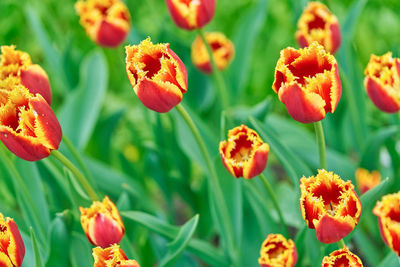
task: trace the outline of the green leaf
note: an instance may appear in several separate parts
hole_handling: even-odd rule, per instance
[[[70,248],[70,234],[71,230],[68,226],[68,222],[71,218],[70,219],[71,214],[69,214],[67,210],[62,213],[57,214],[55,218],[52,222],[50,228],[50,249],[49,256],[46,262],[46,266],[49,267],[55,266],[60,267],[69,267],[69,255],[67,252]]]
[[[389,184],[390,178],[386,178],[382,180],[380,184],[369,190],[360,197],[360,199],[362,204],[363,210],[370,210],[372,207],[381,196],[384,191],[385,193],[386,188],[388,187],[390,183]]]
[[[155,232],[160,235],[171,240],[177,236],[179,232],[179,227],[170,225],[166,223],[160,219],[153,216],[149,214],[137,211],[127,211],[125,212],[121,212],[121,216],[125,217],[138,223],[144,227],[150,230]],[[221,253],[218,249],[203,241],[196,239],[191,239],[188,244],[188,250],[203,260],[207,263],[213,266],[228,266],[229,262],[227,260]]]
[[[105,94],[108,81],[108,75],[107,64],[103,54],[100,50],[95,50],[86,56],[81,66],[80,77],[80,81],[77,89],[72,94],[68,95],[59,113],[58,117],[64,133],[68,136],[73,144],[79,149],[85,148],[88,141],[91,136],[96,123]]]
[[[34,232],[32,227],[30,227],[30,231],[32,244],[35,258],[35,261],[36,267],[44,267],[41,254],[40,251],[40,247],[37,241],[36,236]]]
[[[400,261],[398,256],[392,251],[390,251],[380,264],[379,263],[378,267],[398,266],[400,265]]]
[[[71,236],[71,240],[69,254],[70,259],[71,263],[70,267],[93,267],[94,263],[93,257],[92,254],[92,247],[85,236],[83,234],[79,234],[75,232],[69,235]],[[64,252],[67,253],[67,251]]]
[[[183,225],[180,229],[177,235],[173,241],[167,245],[168,250],[167,254],[161,259],[159,266],[164,267],[174,266],[174,264],[178,259],[183,252],[185,248],[192,237],[197,227],[199,217],[198,213],[190,220]]]

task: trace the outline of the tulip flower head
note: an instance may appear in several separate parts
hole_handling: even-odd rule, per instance
[[[104,249],[99,247],[93,248],[94,266],[95,267],[140,267],[140,265],[134,260],[129,260],[122,249],[116,244],[113,245]]]
[[[342,89],[338,71],[338,66],[335,58],[324,50],[316,41],[308,47],[299,50],[289,47],[281,50],[279,59],[276,66],[275,73],[275,79],[272,88],[278,95],[281,102],[285,105],[290,116],[294,119],[300,122],[305,123],[317,122],[325,118],[327,112],[334,112],[341,97]]]
[[[120,0],[80,0],[75,4],[75,8],[80,18],[80,22],[89,37],[100,46],[109,47],[115,47],[120,45],[125,39],[130,29],[130,15],[128,10],[124,3]]]
[[[298,29],[296,33],[296,38],[299,45],[304,48],[309,45],[315,41],[321,45],[329,52],[333,54],[337,51],[341,43],[341,34],[339,25],[337,17],[331,13],[327,7],[323,4],[319,2],[309,2],[303,13],[298,21],[297,25]]]
[[[375,105],[377,107],[381,110],[388,113],[394,113],[400,111],[400,59],[391,57],[393,53],[389,52],[381,56],[371,55],[370,60],[365,70],[365,75],[364,84],[369,97]]]
[[[94,201],[90,208],[84,208],[80,207],[81,217],[81,224],[84,231],[88,239],[93,245],[98,246],[105,248],[110,246],[113,244],[118,244],[121,240],[125,232],[125,228],[117,208],[111,200],[106,196],[102,202]]]
[[[256,131],[253,130],[244,125],[234,128],[228,132],[228,140],[220,142],[219,147],[219,151],[223,163],[226,169],[236,178],[243,177],[246,179],[250,179],[258,175],[263,172],[266,166],[269,152],[269,145],[260,138]]]
[[[394,194],[390,194],[383,196],[381,201],[378,201],[376,205],[373,210],[373,214],[377,216],[378,218],[379,227],[382,238],[388,247],[391,248],[400,258],[400,191]]]
[[[219,70],[223,70],[230,64],[233,59],[234,55],[234,46],[232,42],[223,34],[218,32],[205,33],[206,39],[212,51],[213,57],[217,66]],[[199,69],[206,73],[212,73],[212,67],[208,53],[206,47],[203,42],[201,37],[197,36],[191,47],[191,56],[193,64]]]
[[[328,256],[325,256],[322,261],[321,266],[322,267],[341,267],[346,266],[359,267],[363,267],[363,265],[359,257],[351,252],[349,250],[346,246],[344,248],[334,251]]]
[[[37,64],[33,64],[28,53],[21,51],[15,49],[15,46],[1,46],[0,65],[0,88],[8,88],[10,91],[15,84],[22,84],[33,94],[39,93],[50,105],[52,96],[51,93],[51,89],[48,77],[45,71]]]
[[[25,252],[25,247],[18,228],[16,224],[12,219],[8,218],[4,218],[3,214],[0,212],[0,245],[1,243],[0,250],[0,266],[11,267],[17,267],[21,266],[24,258]]]
[[[126,52],[126,71],[130,82],[135,92],[142,103],[148,108],[154,111],[162,113],[167,112],[181,102],[183,95],[187,90],[187,71],[185,66],[176,54],[169,48],[169,44],[153,44],[149,38],[136,45],[128,46],[125,48]]]
[[[355,191],[351,181],[344,181],[337,175],[332,172],[328,172],[325,170],[318,170],[318,174],[315,176],[301,178],[300,183],[301,194],[300,203],[301,213],[309,228],[316,230],[317,239],[323,243],[332,243],[337,242],[349,234],[355,227],[359,221],[362,209],[361,203]]]
[[[292,267],[296,265],[297,259],[297,252],[295,244],[292,240],[288,240],[280,234],[269,234],[263,243],[261,247],[260,253],[260,257],[258,261],[261,267]]]
[[[365,193],[369,190],[378,185],[381,181],[381,176],[379,172],[378,171],[374,171],[370,172],[367,170],[362,168],[358,168],[356,171],[355,176],[358,188],[361,193],[361,194]]]
[[[201,28],[207,24],[213,17],[215,12],[215,0],[166,0],[166,3],[169,10],[171,16],[177,26],[187,30],[191,30]]]
[[[29,92],[27,88],[20,84],[13,86],[13,90],[0,89],[0,139],[9,150],[22,159],[29,161],[36,161],[49,156],[52,150],[57,150],[61,140],[62,134],[61,127],[54,113],[44,98],[39,94],[34,95]]]

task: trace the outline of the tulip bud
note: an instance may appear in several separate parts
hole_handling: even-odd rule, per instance
[[[381,56],[371,55],[370,60],[365,70],[365,75],[364,84],[368,95],[377,108],[385,112],[390,113],[394,113],[400,111],[400,59],[391,57],[393,53],[389,52]]]
[[[14,85],[21,84],[27,88],[31,94],[40,93],[50,106],[51,103],[51,98],[52,98],[50,85],[48,77],[45,71],[37,64],[33,64],[28,53],[17,50],[15,50],[15,46],[1,46],[0,65],[0,88],[6,88],[10,91]]]
[[[303,13],[300,18],[297,25],[298,29],[296,33],[296,37],[297,41],[301,47],[305,47],[309,45],[315,41],[321,45],[329,52],[333,54],[337,51],[341,43],[341,34],[339,25],[337,17],[331,13],[327,7],[323,4],[319,2],[309,2]]]
[[[76,10],[80,18],[80,22],[89,37],[100,46],[109,47],[115,47],[120,45],[125,39],[130,29],[130,14],[124,3],[120,0],[80,0],[75,5]]]
[[[381,201],[378,201],[376,205],[373,210],[373,214],[377,216],[378,218],[379,227],[381,236],[387,246],[391,249],[400,257],[400,195],[400,191],[393,194],[389,194],[382,197]]]
[[[13,267],[17,267],[21,266],[24,258],[25,252],[25,247],[18,228],[15,222],[10,217],[5,219],[2,213],[0,213],[0,266]]]
[[[61,127],[53,111],[44,98],[39,94],[33,95],[22,84],[14,85],[13,90],[0,89],[0,139],[9,150],[22,159],[29,161],[36,161],[49,156],[51,151],[57,149],[61,141],[62,134]]]
[[[215,0],[166,0],[166,3],[169,10],[171,16],[175,23],[179,27],[187,30],[191,30],[201,28],[207,24],[213,17],[215,12]]]
[[[332,252],[329,256],[325,256],[322,261],[321,266],[322,267],[342,267],[346,266],[359,267],[363,267],[363,265],[359,257],[351,252],[349,251],[347,247],[342,248],[344,249],[340,249]]]
[[[149,38],[136,45],[128,46],[125,48],[126,52],[126,71],[130,82],[135,92],[142,103],[148,108],[154,111],[162,113],[167,112],[181,102],[183,95],[187,90],[187,71],[185,66],[176,54],[169,48],[169,44],[153,44]]]
[[[344,181],[337,175],[332,172],[328,172],[325,170],[318,170],[318,174],[315,176],[301,178],[300,183],[301,194],[300,203],[301,213],[309,228],[316,230],[317,239],[321,242],[326,244],[337,242],[349,234],[357,225],[361,215],[362,208],[361,203],[355,191],[351,181]]]
[[[258,175],[264,171],[267,162],[269,151],[269,145],[263,141],[255,131],[242,124],[240,127],[236,127],[228,132],[228,140],[220,142],[219,147],[219,151],[223,163],[226,169],[236,178],[243,177],[246,179],[250,179]]]
[[[258,261],[261,267],[275,267],[279,266],[286,267],[292,267],[296,265],[297,259],[297,252],[295,244],[292,240],[286,240],[286,238],[280,234],[269,234],[263,243],[261,247],[260,253],[260,257]]]
[[[367,170],[362,168],[358,168],[356,171],[355,176],[358,188],[361,193],[361,194],[366,193],[366,192],[379,184],[381,180],[381,176],[379,172],[378,171],[374,171],[370,172]]]
[[[300,122],[305,123],[317,122],[325,118],[327,112],[334,112],[341,96],[342,90],[336,59],[330,54],[325,51],[323,47],[314,42],[308,47],[299,50],[289,47],[281,50],[280,57],[277,63],[275,71],[275,80],[272,87],[274,91],[278,94],[280,101],[285,105],[290,116],[294,119]]]
[[[99,247],[93,248],[94,266],[95,267],[140,267],[140,265],[134,260],[129,260],[122,249],[116,244],[115,244],[111,246],[103,249]]]
[[[216,64],[219,70],[223,70],[230,64],[234,57],[234,46],[232,42],[223,34],[218,32],[213,32],[211,33],[206,33],[205,36],[208,43],[212,51],[213,57]],[[212,73],[212,67],[208,53],[206,47],[203,42],[201,37],[197,36],[191,47],[191,56],[193,64],[199,69],[207,73]]]
[[[125,228],[117,208],[111,200],[106,196],[102,202],[94,201],[90,208],[84,208],[80,207],[81,217],[81,224],[84,231],[88,239],[93,245],[98,246],[105,248],[110,246],[113,244],[118,244],[121,240],[125,232]]]

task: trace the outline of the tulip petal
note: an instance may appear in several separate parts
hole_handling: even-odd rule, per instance
[[[120,45],[125,39],[128,33],[126,29],[119,27],[105,20],[103,20],[100,25],[96,36],[96,42],[101,45],[107,47],[116,47]]]
[[[52,96],[51,91],[49,80],[47,74],[39,65],[35,64],[30,66],[25,70],[21,70],[20,77],[21,75],[21,82],[33,95],[38,94],[42,95],[49,105],[51,105]]]
[[[263,172],[266,166],[268,158],[269,150],[269,145],[265,143],[256,149],[253,156],[244,167],[243,170],[243,177],[247,179],[250,179],[258,175]]]
[[[380,85],[382,84],[374,79],[376,78],[366,77],[364,81],[368,96],[369,96],[372,101],[377,107],[383,111],[390,113],[394,113],[399,111],[400,109],[400,103],[397,102],[389,92],[390,88],[389,90],[384,87],[386,86]]]
[[[337,242],[346,236],[354,229],[354,225],[353,225],[347,221],[338,219],[325,214],[320,220],[314,220],[314,222],[317,238],[320,242],[328,244]]]

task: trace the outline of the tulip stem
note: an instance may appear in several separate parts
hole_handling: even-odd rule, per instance
[[[280,208],[275,194],[269,182],[266,178],[262,172],[259,176],[269,194],[275,208],[277,212],[281,223],[281,227],[286,237],[289,237],[289,231],[284,219],[283,215]]]
[[[322,125],[321,121],[319,121],[314,123],[314,126],[317,139],[319,155],[319,160],[320,166],[322,169],[326,169],[327,166],[326,161],[326,150],[324,134]]]
[[[73,163],[64,156],[61,152],[57,150],[53,150],[51,153],[56,159],[72,172],[79,182],[80,184],[84,189],[92,200],[93,201],[97,201],[98,197],[95,191],[85,177]]]
[[[210,172],[209,188],[214,194],[214,200],[217,217],[220,221],[218,222],[222,232],[225,230],[226,245],[230,248],[234,243],[232,232],[233,234],[231,220],[229,217],[228,209],[225,201],[223,197],[222,189],[221,189],[215,169],[208,151],[204,142],[197,127],[184,107],[180,103],[175,107],[179,113],[185,121],[192,133],[200,149],[204,159]]]
[[[341,249],[345,247],[345,244],[343,239],[341,239],[341,240],[337,242],[339,249]]]
[[[198,28],[198,33],[202,40],[205,46],[211,62],[212,70],[214,78],[216,81],[218,86],[219,92],[221,98],[222,108],[225,109],[228,107],[229,103],[229,97],[225,81],[220,71],[217,66],[210,46],[206,39],[204,32],[202,28],[200,28],[199,30]]]

